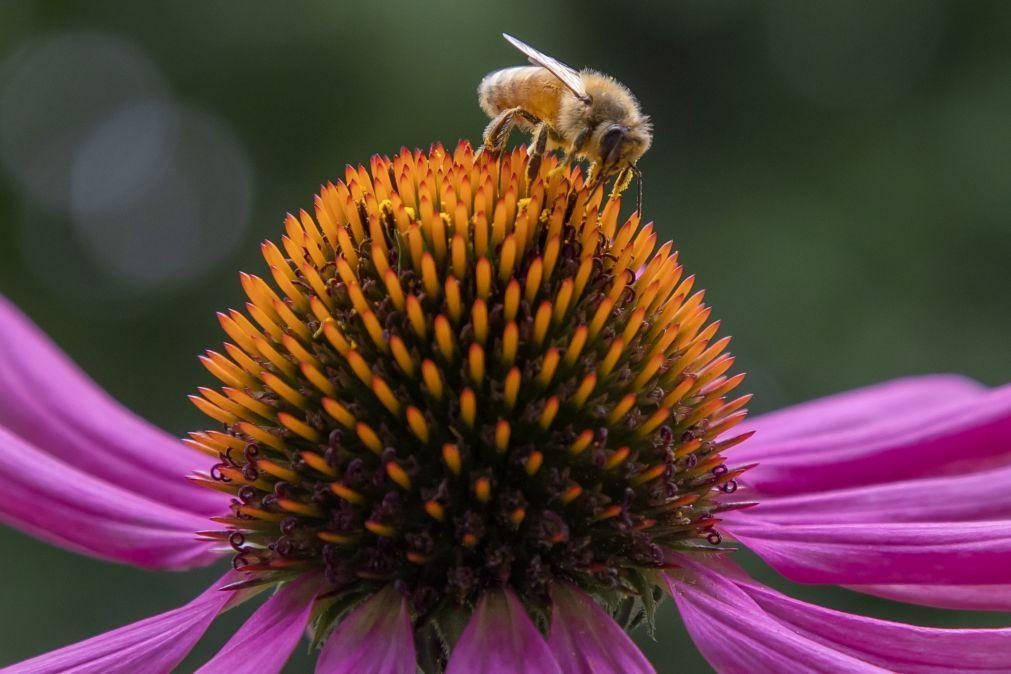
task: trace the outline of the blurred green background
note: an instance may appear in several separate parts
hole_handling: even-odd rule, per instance
[[[961,372],[992,385],[1011,380],[1011,85],[1011,3],[914,0],[761,3],[727,0],[628,2],[146,2],[5,2],[0,7],[0,291],[19,304],[112,394],[142,415],[177,434],[207,425],[184,396],[208,379],[195,355],[222,341],[213,311],[242,303],[237,270],[264,271],[256,243],[278,234],[284,212],[310,205],[315,188],[373,153],[479,136],[486,121],[476,104],[475,85],[486,72],[521,60],[498,35],[505,30],[577,67],[589,65],[615,75],[636,93],[655,124],[655,145],[644,159],[646,212],[680,248],[685,266],[697,273],[735,346],[758,412],[896,376],[937,371]],[[156,575],[80,558],[3,529],[0,666],[177,605],[203,588],[219,571]],[[1008,616],[973,616],[904,606],[810,586],[790,592],[840,608],[935,625],[1002,624]],[[668,606],[655,642],[641,639],[662,672],[707,671]],[[240,610],[219,621],[182,669],[189,671],[220,644],[243,616]],[[290,671],[311,671],[311,659],[299,652]]]

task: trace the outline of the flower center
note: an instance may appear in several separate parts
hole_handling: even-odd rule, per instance
[[[210,474],[193,478],[233,495],[231,512],[216,518],[223,530],[205,534],[231,543],[235,565],[257,582],[283,580],[307,571],[321,569],[334,597],[357,597],[391,583],[408,596],[418,624],[447,607],[472,605],[486,587],[510,586],[536,614],[547,606],[547,587],[560,578],[600,595],[635,598],[652,589],[645,574],[664,565],[668,550],[718,546],[719,493],[734,491],[737,472],[726,469],[717,436],[743,419],[747,396],[728,402],[726,396],[744,376],[725,376],[733,361],[705,306],[668,244],[653,253],[657,235],[634,215],[618,226],[620,200],[584,186],[580,170],[547,162],[528,188],[523,149],[495,161],[461,144],[451,156],[441,148],[371,160],[371,170],[348,168],[345,180],[326,186],[315,200],[315,215],[288,216],[281,247],[265,242],[262,249],[280,294],[257,276],[242,275],[249,318],[235,310],[219,317],[230,339],[223,354],[209,351],[202,361],[225,385],[220,391],[202,388],[195,404],[224,427],[192,436],[190,444],[221,458]]]

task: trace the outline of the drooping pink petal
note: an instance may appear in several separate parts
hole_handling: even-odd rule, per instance
[[[487,591],[478,604],[466,628],[451,654],[446,674],[513,674],[518,671],[527,674],[561,674],[563,670],[556,661],[547,643],[530,618],[519,599],[508,589]]]
[[[268,674],[280,672],[304,634],[319,587],[319,575],[307,575],[285,585],[261,606],[257,610],[214,657],[198,670],[198,674]]]
[[[787,597],[744,576],[733,566],[728,574],[689,561],[678,579],[670,579],[670,588],[690,634],[711,664],[721,672],[771,672],[794,671],[843,672],[899,671],[913,673],[944,672],[1011,672],[1011,629],[965,630],[927,628],[857,616],[816,606]]]
[[[900,585],[846,585],[851,590],[898,601],[938,608],[985,611],[1011,611],[1011,584],[971,585],[942,585],[934,583]]]
[[[950,585],[1011,584],[1011,520],[955,523],[926,523],[824,524],[779,525],[743,518],[726,528],[739,540],[782,574],[797,582],[853,585],[868,584],[916,584],[933,582]]]
[[[977,470],[1008,462],[1006,449],[1011,441],[1011,386],[990,390],[977,390],[965,380],[926,378],[895,383],[903,395],[884,396],[878,387],[810,403],[757,419],[750,427],[758,433],[733,451],[737,462],[759,461],[759,465],[744,476],[744,482],[757,492],[770,495],[791,495]],[[833,411],[838,405],[845,413]]]
[[[590,596],[573,586],[565,584],[557,584],[550,589],[553,605],[548,644],[562,672],[574,674],[642,674],[655,672],[653,667],[625,632]]]
[[[316,674],[415,674],[417,666],[412,627],[406,601],[392,586],[388,586],[364,602],[343,619],[326,642],[317,661]]]
[[[133,674],[137,672],[148,672],[154,674],[169,672],[183,660],[218,614],[248,597],[248,593],[223,591],[219,587],[239,579],[234,572],[230,572],[209,589],[184,606],[140,621],[72,645],[36,657],[3,669],[2,674],[55,674],[73,671],[77,674]]]
[[[54,544],[101,558],[153,569],[185,568],[206,564],[218,558],[210,543],[198,540],[194,532],[208,527],[208,521],[201,516],[165,505],[118,487],[72,467],[46,453],[42,452],[0,427],[0,473],[5,477],[0,493],[0,521]]]
[[[0,424],[32,445],[83,471],[127,490],[134,491],[179,508],[206,515],[220,512],[227,500],[221,495],[191,484],[183,477],[194,469],[208,466],[208,459],[131,413],[108,396],[14,306],[0,296],[0,420]]]
[[[864,523],[873,526],[882,523],[921,522],[960,522],[1011,519],[1011,465],[972,473],[932,478],[925,478],[788,496],[762,496],[757,506],[745,511],[727,513],[727,522],[757,519],[786,525],[791,524]]]

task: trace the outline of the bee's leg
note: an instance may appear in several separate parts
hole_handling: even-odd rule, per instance
[[[630,166],[621,170],[618,174],[612,187],[611,198],[619,197],[629,186],[634,175]]]
[[[541,122],[520,107],[515,107],[503,111],[490,121],[483,133],[483,144],[478,153],[488,152],[496,160],[504,149],[516,120],[516,116],[522,116],[533,124],[537,125]]]
[[[596,189],[603,181],[603,176],[601,166],[598,162],[594,161],[589,166],[584,183],[590,190]]]
[[[528,186],[538,176],[543,157],[546,151],[548,137],[549,133],[548,128],[546,123],[541,122],[535,129],[533,134],[533,138],[528,151],[529,159],[527,167],[526,175]]]

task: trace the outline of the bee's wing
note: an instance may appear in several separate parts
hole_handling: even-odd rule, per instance
[[[503,37],[511,44],[528,57],[529,61],[533,64],[544,68],[550,72],[556,77],[581,100],[588,103],[590,98],[585,89],[578,72],[572,68],[530,46],[514,37],[503,33]]]

